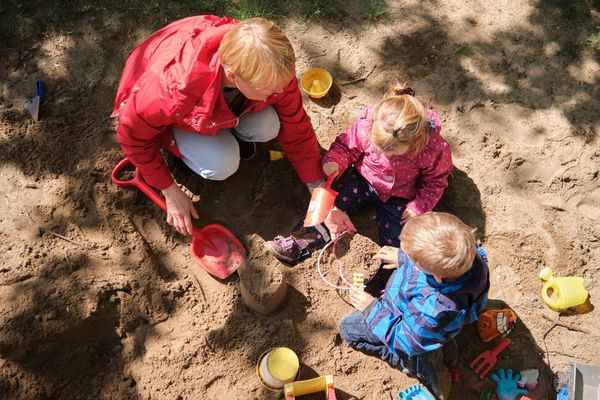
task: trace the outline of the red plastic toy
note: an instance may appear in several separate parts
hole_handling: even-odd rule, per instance
[[[497,356],[512,342],[507,338],[503,338],[491,351],[489,350],[483,352],[479,355],[471,362],[470,367],[473,368],[475,373],[479,375],[480,379],[483,379],[488,373],[492,371],[497,361]]]
[[[190,245],[190,252],[194,260],[204,269],[210,274],[223,280],[236,271],[243,261],[246,255],[246,250],[236,237],[228,230],[224,226],[216,224],[211,224],[201,228],[193,227],[192,237],[192,241]],[[142,178],[136,169],[133,179],[124,181],[117,178],[122,170],[131,163],[126,157],[113,169],[111,177],[113,182],[122,187],[134,187],[141,191],[165,212],[167,211],[165,200],[150,187]]]

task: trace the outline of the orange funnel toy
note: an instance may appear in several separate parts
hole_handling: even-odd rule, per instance
[[[246,250],[236,237],[228,230],[224,226],[216,224],[213,224],[200,228],[193,226],[192,239],[190,247],[190,252],[194,260],[204,269],[210,274],[223,280],[236,271],[243,261],[246,255]],[[165,199],[153,190],[142,178],[136,168],[134,178],[123,181],[118,178],[120,173],[125,167],[132,163],[125,157],[114,169],[111,176],[113,182],[122,187],[135,187],[145,194],[157,205],[164,211],[167,211]]]
[[[331,209],[333,208],[335,199],[338,193],[330,188],[332,182],[335,176],[331,175],[328,178],[324,186],[319,188],[314,189],[310,200],[306,216],[304,222],[304,227],[309,227],[317,225],[324,222]]]

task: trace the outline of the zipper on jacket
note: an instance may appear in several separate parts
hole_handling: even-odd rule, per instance
[[[208,125],[206,125],[206,129],[211,129],[219,126],[227,124],[233,121],[237,122],[233,125],[236,126],[239,124],[239,119],[244,115],[248,113],[254,108],[256,107],[257,103],[255,103],[242,112],[238,117],[224,121],[218,123],[213,121]]]

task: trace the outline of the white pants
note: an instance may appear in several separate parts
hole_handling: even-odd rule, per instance
[[[270,106],[259,112],[246,114],[239,118],[239,122],[234,131],[227,129],[219,130],[215,136],[201,135],[195,132],[184,131],[174,128],[173,132],[178,147],[182,155],[182,159],[187,166],[203,178],[213,180],[224,180],[237,171],[240,161],[239,146],[234,134],[242,141],[255,142],[266,142],[278,137],[280,126],[279,118],[274,108]]]

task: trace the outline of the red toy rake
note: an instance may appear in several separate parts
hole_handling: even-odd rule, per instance
[[[470,367],[473,368],[475,373],[479,375],[480,379],[483,379],[488,373],[492,371],[497,361],[497,356],[512,342],[507,338],[503,338],[491,351],[489,350],[485,351],[480,354],[471,362]]]

